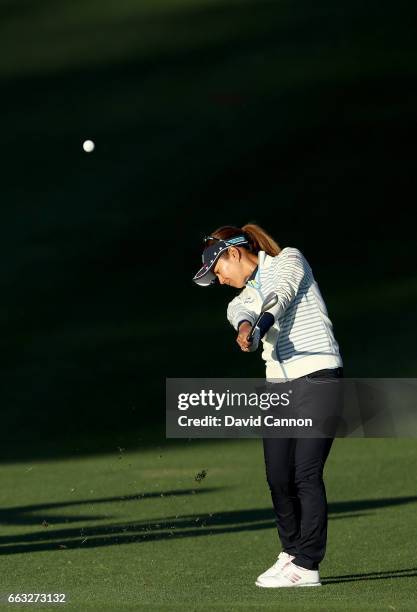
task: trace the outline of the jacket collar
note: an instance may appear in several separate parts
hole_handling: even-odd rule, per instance
[[[255,288],[259,286],[259,281],[258,281],[260,270],[267,268],[271,265],[272,257],[263,251],[258,251],[258,265],[257,267],[249,278],[246,283],[246,287],[255,287]]]
[[[271,265],[273,258],[273,257],[263,251],[259,251],[258,256],[258,264],[259,268],[267,268]]]

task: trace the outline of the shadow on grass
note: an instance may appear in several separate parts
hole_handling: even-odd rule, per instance
[[[62,515],[42,517],[41,511],[76,505],[140,500],[181,495],[189,495],[213,492],[217,488],[172,490],[158,493],[152,492],[119,497],[82,500],[49,504],[41,504],[4,509],[0,515],[0,519],[3,524],[29,525],[42,525],[42,531],[23,535],[8,535],[0,538],[0,555],[5,555],[67,549],[98,547],[134,543],[144,543],[164,540],[263,530],[274,528],[273,512],[271,508],[226,511],[217,513],[213,513],[167,516],[150,520],[144,520],[131,523],[115,523],[98,527],[59,529],[50,529],[54,523],[103,520],[110,515],[87,515],[72,517]],[[417,502],[417,495],[397,498],[387,498],[372,500],[360,500],[333,503],[329,505],[329,519],[355,518],[369,514],[363,511]],[[333,577],[334,581],[339,578],[343,581],[355,578],[353,576]],[[38,516],[30,516],[35,511]]]
[[[40,521],[39,516],[30,516],[30,513],[35,513],[41,511],[48,511],[55,508],[78,506],[95,503],[121,502],[140,500],[152,499],[164,497],[181,496],[205,492],[206,493],[212,492],[219,489],[211,487],[203,489],[182,489],[157,492],[148,492],[116,497],[108,497],[96,499],[75,500],[73,501],[48,503],[44,504],[36,504],[25,506],[8,508],[0,510],[0,524],[6,525],[39,525]],[[85,516],[78,515],[75,517],[70,517],[63,515],[48,516],[48,522],[54,523],[69,522],[77,522],[81,520],[102,520],[110,515],[100,516],[94,516],[90,514]]]
[[[417,567],[412,568],[407,568],[399,570],[389,570],[378,572],[374,572],[351,574],[336,576],[330,576],[321,580],[322,584],[328,585],[361,580],[379,580],[395,578],[404,578],[417,576]]]

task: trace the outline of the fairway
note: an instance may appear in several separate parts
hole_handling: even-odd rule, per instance
[[[261,440],[185,441],[180,445],[172,441],[159,447],[115,449],[114,453],[49,461],[11,463],[3,466],[1,501],[2,523],[1,550],[3,557],[0,590],[3,599],[10,592],[65,592],[70,610],[164,609],[207,610],[283,609],[328,610],[415,610],[417,567],[414,536],[417,529],[415,475],[417,468],[417,448],[414,440],[336,439],[325,469],[329,507],[328,553],[321,567],[322,588],[316,589],[260,589],[253,584],[257,575],[273,563],[279,548],[264,471]]]
[[[1,326],[0,610],[51,609],[52,605],[7,603],[10,593],[64,593],[70,611],[192,610],[417,611],[417,439],[336,439],[324,470],[329,510],[327,551],[319,570],[323,587],[311,589],[263,589],[255,586],[256,577],[274,563],[280,550],[260,439],[165,439],[166,379],[260,378],[266,374],[260,351],[249,356],[240,350],[226,311],[238,285],[199,288],[191,280],[201,263],[204,238],[225,224],[256,223],[268,230],[281,247],[297,247],[312,265],[340,346],[345,378],[416,377],[417,291],[415,227],[410,210],[417,194],[417,61],[414,4],[406,0],[397,3],[265,0],[0,0],[2,112],[2,238],[0,242]],[[94,150],[82,146],[91,139]]]

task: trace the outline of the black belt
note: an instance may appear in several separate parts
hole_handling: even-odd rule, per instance
[[[337,368],[330,368],[318,370],[308,374],[307,376],[310,378],[323,377],[343,377],[343,367],[339,367]]]

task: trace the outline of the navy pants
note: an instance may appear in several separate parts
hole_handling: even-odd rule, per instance
[[[323,479],[323,469],[334,439],[333,437],[307,438],[263,438],[263,446],[267,481],[270,489],[278,533],[284,551],[295,556],[294,564],[309,569],[317,569],[325,554],[326,549],[328,512],[325,486]],[[302,404],[308,402],[309,406],[314,408],[314,402],[336,402],[338,397],[335,387],[340,385],[330,379],[343,377],[343,368],[337,368],[318,371],[291,381],[298,403]]]

